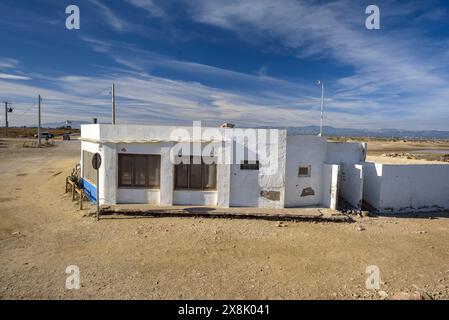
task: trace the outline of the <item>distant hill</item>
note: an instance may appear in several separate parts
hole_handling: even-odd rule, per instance
[[[360,129],[340,128],[336,128],[329,126],[324,126],[323,131],[325,136],[346,137],[362,137],[385,138],[410,139],[449,139],[449,131],[425,130],[421,131],[417,131],[398,129]],[[319,126],[307,126],[305,127],[284,127],[290,134],[311,135],[317,135],[319,132]]]
[[[412,130],[394,129],[362,129],[340,128],[336,128],[329,126],[324,126],[323,131],[325,136],[342,137],[361,137],[384,138],[409,139],[449,139],[449,131],[427,130],[416,131]],[[302,127],[262,127],[265,128],[276,128],[287,129],[290,134],[309,135],[318,135],[319,131],[319,126],[306,126]],[[44,123],[43,127],[48,128],[56,128],[64,126],[65,122]],[[74,129],[79,129],[81,124],[89,124],[93,122],[79,121],[73,121],[70,126]]]

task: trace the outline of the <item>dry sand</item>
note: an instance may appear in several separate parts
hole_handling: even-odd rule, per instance
[[[383,154],[390,153],[406,153],[418,150],[449,150],[449,141],[408,141],[404,142],[403,140],[395,141],[373,140],[368,142],[368,150],[367,161],[374,162],[393,164],[449,164],[448,162],[434,161],[442,155],[434,154],[423,154],[424,157],[430,159],[434,159],[433,161],[418,159],[409,159],[402,157],[387,157]]]
[[[54,148],[40,149],[26,149],[21,147],[21,143],[8,141],[8,148],[0,148],[0,298],[50,299],[99,299],[103,298],[152,299],[314,299],[318,298],[331,299],[427,298],[444,299],[449,298],[449,214],[436,214],[433,219],[426,217],[388,217],[358,218],[351,224],[288,222],[286,227],[278,227],[274,221],[181,218],[134,218],[126,217],[96,221],[80,212],[64,192],[64,180],[79,157],[79,142],[59,143]],[[73,264],[80,267],[82,286],[80,290],[65,290],[66,267]],[[380,269],[382,282],[380,291],[365,289],[366,269],[367,265],[377,265]]]

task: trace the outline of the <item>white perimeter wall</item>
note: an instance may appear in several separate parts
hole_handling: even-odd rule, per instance
[[[363,197],[363,164],[351,164],[345,163],[340,166],[340,174],[339,195],[345,200],[352,206],[357,209],[361,209]]]
[[[369,169],[365,170],[365,200],[374,207],[383,212],[410,212],[429,211],[441,209],[449,209],[449,165],[433,165],[429,164],[423,165],[408,165],[374,164],[375,174],[373,168],[373,164],[368,164],[364,166]],[[366,174],[369,170],[371,174]]]
[[[323,164],[323,176],[322,187],[323,189],[322,194],[321,205],[333,209],[337,209],[338,203],[339,176],[340,166],[335,164]]]
[[[382,180],[382,164],[367,162],[363,164],[364,168],[363,171],[364,176],[363,191],[363,201],[375,208],[380,208],[380,195]]]
[[[327,163],[341,164],[344,163],[359,163],[365,161],[367,148],[366,143],[346,142],[327,142]]]

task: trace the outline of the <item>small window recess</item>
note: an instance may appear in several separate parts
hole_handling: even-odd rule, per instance
[[[300,165],[298,169],[298,177],[310,177],[311,175],[311,166],[309,165]]]

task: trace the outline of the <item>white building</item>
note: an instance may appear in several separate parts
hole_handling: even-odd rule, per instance
[[[366,145],[361,143],[329,143],[325,137],[294,135],[288,135],[286,130],[279,130],[159,126],[91,124],[81,126],[81,163],[84,188],[94,201],[96,196],[96,174],[91,165],[92,154],[99,152],[102,157],[102,165],[99,170],[100,204],[117,204],[144,203],[163,206],[180,205],[192,205],[226,207],[263,207],[274,208],[315,206],[336,208],[339,195],[355,206],[361,205],[363,193],[363,180],[362,169],[366,153]]]

